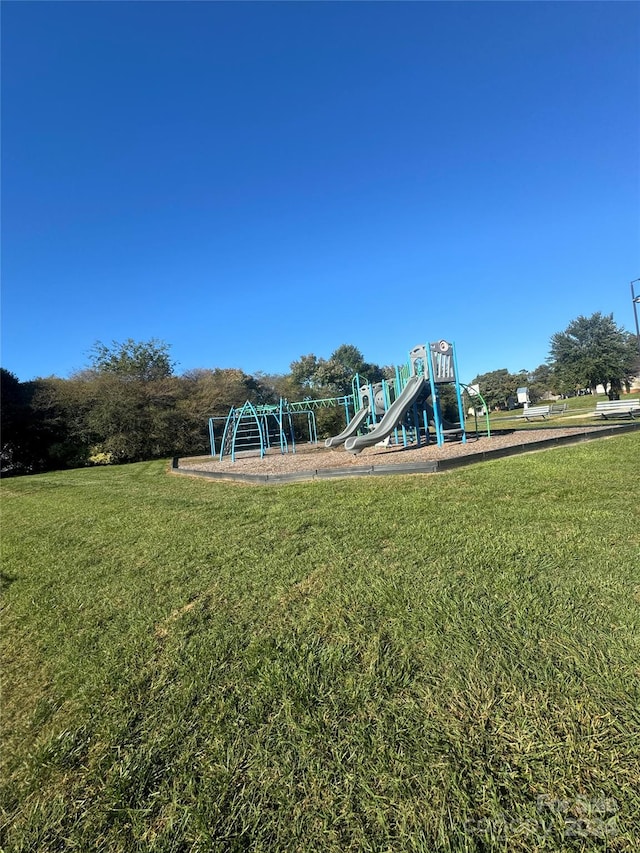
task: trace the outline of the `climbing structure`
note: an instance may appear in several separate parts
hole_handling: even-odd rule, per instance
[[[221,443],[220,458],[222,459],[224,455],[231,455],[234,462],[237,447],[258,450],[261,458],[265,453],[265,445],[263,427],[256,408],[250,401],[246,401],[239,409],[232,407],[227,417]]]
[[[318,440],[315,413],[318,409],[344,406],[348,421],[353,403],[352,394],[333,398],[313,399],[291,402],[282,397],[277,405],[254,404],[249,401],[245,402],[242,407],[232,407],[226,417],[210,417],[209,422],[209,431],[212,456],[219,456],[220,460],[229,455],[234,462],[238,452],[252,453],[263,457],[268,450],[278,445],[281,453],[295,452],[296,424],[299,433],[307,436],[309,442],[316,444]],[[222,437],[218,445],[216,441],[216,423],[224,422]]]

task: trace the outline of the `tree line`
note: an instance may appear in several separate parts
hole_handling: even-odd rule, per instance
[[[340,345],[327,360],[308,353],[291,363],[289,374],[246,374],[241,369],[200,368],[177,375],[168,344],[160,340],[95,343],[86,368],[65,379],[53,376],[22,383],[9,371],[1,367],[1,462],[3,474],[31,473],[96,464],[131,462],[177,455],[205,454],[209,451],[208,418],[226,416],[231,406],[240,406],[247,400],[261,404],[276,404],[281,397],[294,400],[340,396],[351,392],[352,378],[357,373],[371,382],[394,377],[394,367],[367,363],[357,346]],[[472,381],[480,384],[482,395],[490,407],[505,407],[521,385],[527,385],[533,401],[548,393],[573,393],[580,388],[609,387],[611,395],[619,394],[634,375],[640,373],[635,337],[616,325],[611,315],[594,314],[591,318],[577,317],[566,330],[552,337],[549,361],[530,372],[510,373],[505,369],[478,375]],[[342,428],[342,408],[318,410],[317,422],[319,437],[334,434]]]
[[[168,343],[154,339],[141,343],[130,339],[122,343],[95,343],[86,368],[64,379],[54,376],[21,383],[10,371],[0,367],[1,389],[1,461],[4,474],[32,473],[94,464],[123,463],[170,456],[202,454],[209,451],[208,419],[226,416],[231,406],[239,407],[247,400],[257,404],[277,404],[281,397],[291,400],[338,396],[350,393],[353,374],[358,373],[374,382],[390,374],[388,370],[366,362],[356,346],[342,345],[327,359],[305,354],[291,364],[289,374],[247,374],[240,369],[202,368],[176,375]],[[319,433],[328,435],[341,426],[342,410],[338,408],[318,411],[317,417]]]

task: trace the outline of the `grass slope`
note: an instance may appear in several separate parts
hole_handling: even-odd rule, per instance
[[[3,653],[2,851],[431,851],[636,850],[640,841],[639,645],[640,545],[639,435],[631,435],[481,465],[434,477],[395,477],[256,488],[167,476],[163,463],[81,470],[3,482]]]

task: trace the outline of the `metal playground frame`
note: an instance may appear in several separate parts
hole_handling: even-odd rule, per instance
[[[396,367],[394,379],[370,384],[357,374],[353,377],[351,394],[334,397],[290,402],[282,397],[277,405],[255,404],[247,400],[241,407],[232,407],[226,417],[213,417],[209,419],[211,454],[222,459],[229,455],[234,462],[238,452],[249,452],[262,458],[272,447],[279,447],[281,453],[296,452],[296,426],[299,435],[306,433],[309,443],[318,444],[315,412],[320,408],[345,407],[346,428],[339,434],[324,441],[327,448],[343,447],[347,452],[358,453],[366,447],[379,443],[409,446],[430,443],[432,433],[439,447],[447,440],[467,441],[462,394],[464,389],[471,394],[469,386],[459,381],[455,345],[442,339],[427,345],[419,344],[410,351],[408,361]],[[455,421],[449,422],[443,416],[440,388],[453,386],[457,416]],[[488,409],[481,395],[474,388],[473,393],[485,406],[487,435],[490,435]],[[216,424],[224,424],[220,441],[216,442]],[[475,413],[475,431],[478,435],[478,417]]]

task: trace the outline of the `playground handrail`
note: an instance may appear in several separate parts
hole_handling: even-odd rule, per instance
[[[469,393],[469,388],[470,386],[464,383],[460,382],[460,386],[466,391],[470,399],[473,400],[473,397],[477,397],[481,400],[485,412],[487,433],[487,437],[490,437],[490,425],[489,410],[486,402],[480,392],[474,390],[473,395]],[[476,434],[478,431],[478,421],[476,408],[474,405],[474,412],[476,427]]]

